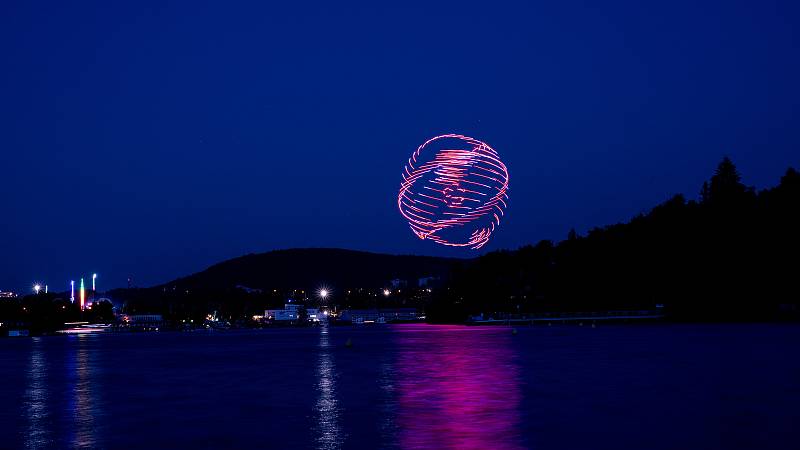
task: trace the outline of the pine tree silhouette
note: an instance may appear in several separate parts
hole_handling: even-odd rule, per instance
[[[748,191],[747,187],[741,182],[741,176],[736,167],[729,157],[725,156],[718,166],[711,180],[708,191],[708,200],[713,203],[722,204],[729,204],[741,199],[744,194]]]

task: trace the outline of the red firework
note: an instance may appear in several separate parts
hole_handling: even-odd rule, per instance
[[[398,208],[414,233],[421,239],[428,239],[443,245],[478,249],[485,245],[500,222],[507,206],[509,179],[508,171],[495,150],[485,143],[462,135],[448,134],[435,137],[425,142],[411,155],[405,168],[398,198]]]

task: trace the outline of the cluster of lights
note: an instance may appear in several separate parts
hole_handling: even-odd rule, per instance
[[[79,298],[80,302],[80,308],[81,310],[85,309],[85,302],[86,296],[85,292],[84,279],[80,278]],[[49,289],[47,284],[43,286],[39,283],[35,283],[33,286],[33,291],[38,295],[44,288],[44,293],[48,293]],[[70,301],[75,304],[75,281],[71,279],[70,284]],[[96,286],[97,274],[93,272],[92,277],[92,291],[96,293]]]
[[[442,245],[477,249],[483,247],[497,227],[507,205],[509,181],[508,171],[495,150],[485,143],[462,135],[448,134],[435,137],[425,142],[411,155],[405,168],[398,198],[398,208],[414,233],[421,239],[427,239]]]

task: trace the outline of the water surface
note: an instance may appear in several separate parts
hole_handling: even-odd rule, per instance
[[[798,448],[800,423],[800,327],[789,325],[668,325],[580,327],[572,325],[528,328],[484,327],[409,325],[266,330],[249,332],[118,334],[0,339],[0,448],[322,448],[404,448],[675,449]]]

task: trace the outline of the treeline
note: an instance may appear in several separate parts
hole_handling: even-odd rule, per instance
[[[0,303],[0,337],[5,336],[7,329],[27,329],[33,334],[49,332],[64,328],[65,323],[82,321],[107,323],[114,319],[113,305],[105,300],[96,302],[91,309],[81,311],[78,305],[72,302],[62,294],[49,293],[39,293],[11,299],[3,299]]]
[[[448,288],[437,292],[427,315],[435,321],[459,321],[471,314],[500,312],[527,313],[546,311],[594,311],[624,309],[654,309],[657,304],[672,318],[680,320],[761,320],[795,316],[800,301],[799,262],[800,238],[800,174],[790,167],[776,187],[758,192],[742,183],[741,177],[731,160],[726,157],[702,188],[696,201],[678,195],[625,223],[592,229],[585,237],[571,231],[567,239],[556,244],[546,241],[514,251],[498,251],[456,266]]]
[[[688,200],[680,194],[625,223],[593,229],[581,237],[574,230],[561,242],[544,241],[512,251],[498,251],[470,260],[375,254],[334,249],[295,249],[241,257],[214,266],[205,271],[161,286],[143,289],[119,289],[106,293],[123,313],[162,313],[166,320],[178,322],[190,319],[200,324],[209,313],[231,320],[245,320],[268,309],[279,309],[290,298],[316,307],[322,304],[316,292],[322,279],[334,286],[324,305],[338,309],[400,307],[422,308],[430,321],[462,323],[470,314],[499,315],[573,311],[652,310],[658,305],[673,320],[767,320],[800,318],[800,213],[800,173],[789,168],[776,187],[760,191],[744,185],[734,164],[726,157],[701,189],[697,199]],[[3,328],[30,328],[32,332],[58,329],[65,322],[84,320],[101,322],[114,320],[110,302],[83,312],[65,298],[66,294],[42,294],[0,301],[0,336]],[[404,280],[407,284],[384,293],[392,279]],[[431,286],[417,287],[417,278],[433,276]]]

